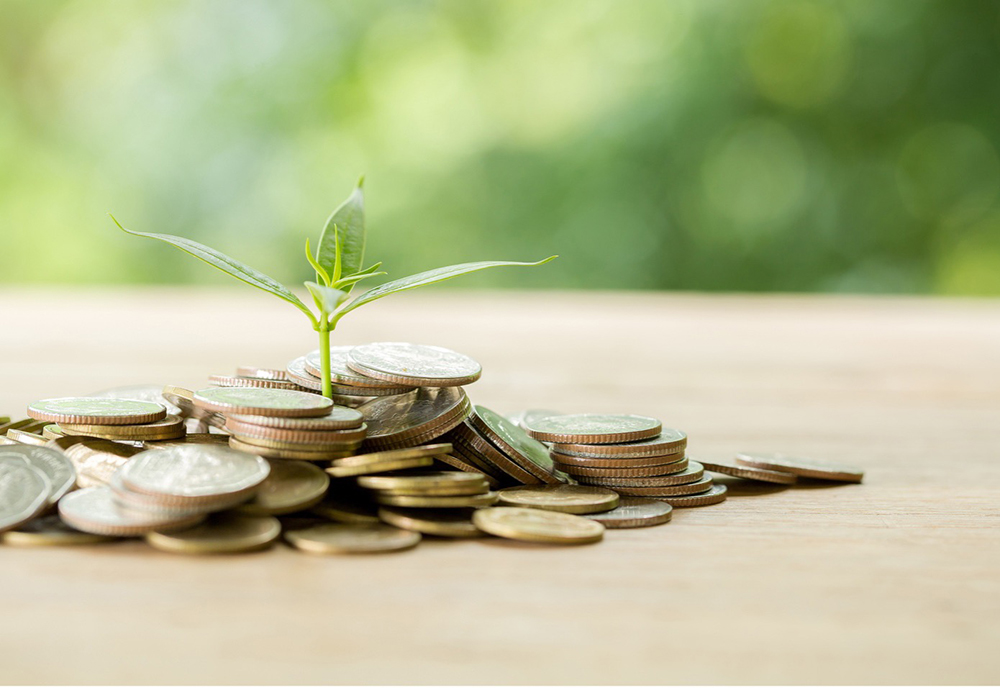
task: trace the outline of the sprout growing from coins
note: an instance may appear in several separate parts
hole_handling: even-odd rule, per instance
[[[318,314],[308,307],[287,287],[271,277],[212,248],[189,239],[172,235],[140,232],[127,229],[111,216],[118,227],[129,234],[160,240],[194,256],[241,281],[263,290],[292,304],[306,315],[319,335],[323,395],[332,399],[332,383],[330,349],[330,334],[344,315],[385,296],[442,281],[488,268],[506,266],[537,266],[553,260],[556,256],[533,262],[497,261],[480,261],[447,266],[389,281],[351,298],[351,291],[361,281],[388,273],[379,270],[381,261],[363,268],[366,235],[362,178],[352,193],[331,215],[325,225],[314,253],[307,238],[305,245],[306,258],[316,274],[316,280],[304,283],[313,298]]]

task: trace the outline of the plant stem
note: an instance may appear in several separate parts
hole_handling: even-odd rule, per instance
[[[322,395],[332,400],[331,360],[330,349],[330,326],[324,314],[323,320],[319,323],[319,347],[321,359],[322,379]]]

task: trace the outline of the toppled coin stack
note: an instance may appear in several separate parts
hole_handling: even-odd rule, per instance
[[[5,543],[20,545],[87,544],[137,536],[162,551],[191,553],[228,553],[264,549],[282,538],[294,549],[315,554],[383,552],[411,549],[425,537],[466,538],[492,536],[545,544],[584,544],[601,540],[606,528],[637,528],[667,523],[674,508],[713,505],[726,499],[726,485],[714,483],[708,472],[779,485],[792,485],[799,477],[859,483],[864,473],[851,467],[777,455],[742,453],[732,461],[695,461],[687,456],[687,435],[646,416],[528,411],[509,418],[471,402],[463,388],[481,377],[482,367],[470,357],[439,347],[385,341],[361,346],[334,346],[329,353],[333,399],[320,396],[324,363],[320,350],[294,359],[285,370],[242,367],[233,375],[210,375],[212,386],[194,391],[174,386],[132,386],[79,397],[41,400],[28,405],[27,419],[0,418],[0,535]]]

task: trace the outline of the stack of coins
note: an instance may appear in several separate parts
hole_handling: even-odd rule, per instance
[[[556,466],[582,484],[606,487],[624,496],[650,498],[663,501],[674,507],[704,506],[725,501],[726,486],[713,484],[712,478],[704,475],[704,466],[685,457],[687,437],[683,432],[663,427],[659,420],[645,416],[601,414],[571,414],[550,416],[538,416],[522,419],[526,432],[537,440],[551,443],[550,455]]]
[[[181,417],[167,414],[165,406],[156,402],[127,399],[87,397],[70,397],[42,400],[29,404],[27,411],[29,416],[37,420],[55,424],[55,428],[46,432],[47,436],[81,436],[120,441],[135,442],[143,440],[163,440],[183,437],[186,431]]]
[[[0,446],[22,444],[26,437],[30,441],[33,436],[40,436],[44,438],[41,434],[48,423],[45,421],[40,421],[33,418],[29,418],[13,421],[8,417],[1,417],[0,424]]]

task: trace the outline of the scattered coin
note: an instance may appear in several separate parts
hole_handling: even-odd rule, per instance
[[[326,469],[327,473],[336,478],[342,478],[380,473],[431,466],[433,462],[433,458],[425,456],[402,459],[395,459],[357,464],[343,464],[338,461]]]
[[[156,422],[166,416],[166,408],[159,403],[125,399],[82,397],[66,397],[36,401],[28,405],[27,413],[30,417],[39,420],[58,423],[119,425]]]
[[[505,506],[535,508],[574,514],[587,514],[608,511],[615,508],[620,501],[617,493],[604,488],[573,485],[547,485],[545,486],[521,486],[507,488],[499,492],[499,504]]]
[[[42,471],[20,458],[16,460],[0,461],[0,532],[15,528],[28,521],[43,510],[47,506],[51,488],[49,480]]]
[[[662,485],[652,485],[644,484],[625,486],[607,486],[620,494],[631,496],[641,496],[657,498],[671,496],[702,494],[707,492],[713,485],[712,477],[702,476],[697,479],[685,483]]]
[[[43,446],[48,442],[47,438],[39,434],[19,429],[9,429],[6,436],[10,440],[23,445]]]
[[[269,460],[270,471],[267,477],[257,490],[253,498],[238,509],[243,513],[254,515],[279,515],[292,513],[310,508],[320,502],[326,493],[330,482],[329,476],[321,469],[311,464],[297,461]]]
[[[7,459],[20,460],[44,473],[50,484],[47,505],[53,505],[74,486],[76,479],[76,472],[72,463],[63,453],[49,447],[25,446],[11,446],[9,447],[0,447],[0,463]]]
[[[657,497],[655,498],[666,503],[675,508],[697,507],[717,504],[725,501],[727,490],[726,486],[721,484],[714,484],[708,491],[702,494],[687,495],[681,496],[669,496]]]
[[[477,510],[467,509],[432,510],[428,509],[407,509],[399,507],[383,507],[378,510],[379,518],[384,522],[402,529],[416,531],[424,534],[455,538],[478,537],[483,534],[473,523],[471,519],[474,512],[478,514]]]
[[[228,512],[210,515],[203,523],[183,530],[155,531],[146,534],[146,541],[155,548],[170,552],[190,554],[216,554],[245,552],[263,549],[271,545],[281,535],[281,524],[276,518],[269,516],[252,516]]]
[[[176,415],[167,415],[161,420],[149,423],[122,425],[77,424],[61,423],[57,426],[64,435],[85,435],[104,439],[136,441],[141,440],[162,440],[179,438],[185,436],[184,419]]]
[[[643,416],[604,414],[572,414],[559,416],[551,416],[535,420],[525,428],[526,432],[537,440],[559,443],[578,443],[605,444],[631,442],[657,436],[661,433],[662,424],[656,419]]]
[[[478,432],[493,444],[505,455],[541,481],[550,484],[558,484],[562,482],[555,472],[555,467],[546,446],[530,436],[520,427],[484,406],[474,406],[474,412],[469,419]]]
[[[65,523],[55,514],[34,519],[20,526],[16,529],[8,531],[0,535],[0,539],[4,544],[18,546],[69,546],[94,544],[114,540],[111,537],[82,532],[71,527]]]
[[[710,461],[699,459],[700,463],[709,471],[751,480],[769,483],[789,485],[796,482],[798,477],[794,474],[782,471],[770,470],[748,466],[725,460],[715,459]]]
[[[769,454],[741,453],[736,455],[736,462],[741,465],[773,471],[791,473],[800,477],[845,482],[861,482],[865,473],[862,469],[847,465],[813,459],[793,457],[775,453]]]
[[[611,529],[638,528],[659,525],[671,521],[673,507],[663,501],[645,498],[633,497],[622,497],[617,508],[604,512],[585,516]]]
[[[381,505],[414,508],[427,508],[438,509],[461,508],[479,508],[491,506],[498,501],[499,493],[495,492],[489,492],[467,495],[452,495],[440,496],[417,494],[401,494],[382,491],[375,494],[376,502]]]
[[[421,534],[415,531],[396,528],[385,524],[354,524],[339,523],[320,525],[286,533],[285,538],[293,546],[303,551],[318,554],[337,554],[376,553],[406,550],[415,547],[421,541]]]
[[[205,518],[204,514],[193,514],[179,515],[166,513],[144,512],[125,512],[117,507],[112,491],[109,487],[91,487],[72,492],[64,496],[59,502],[59,514],[63,521],[72,527],[85,532],[101,535],[124,537],[141,535],[156,529],[183,528],[192,526]]]
[[[194,402],[198,407],[211,411],[228,414],[303,417],[328,415],[333,405],[332,401],[320,395],[293,390],[226,387],[200,389],[194,393]]]
[[[604,526],[588,518],[571,514],[532,508],[500,506],[477,510],[472,514],[473,523],[483,531],[496,536],[511,539],[550,544],[585,544],[599,541],[603,538]]]

